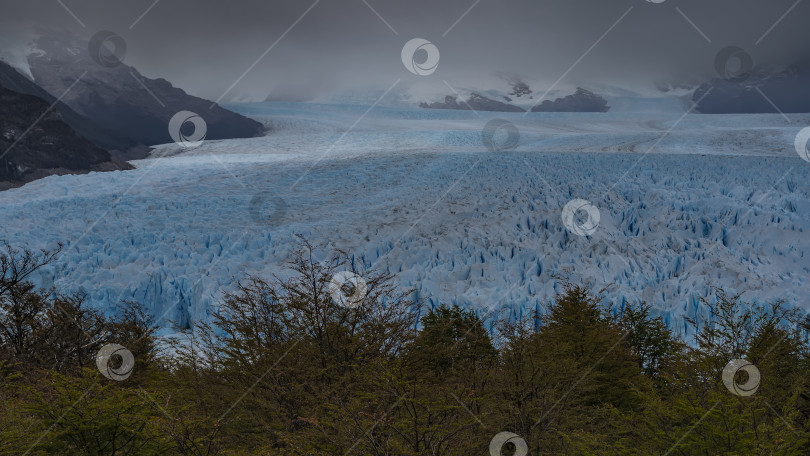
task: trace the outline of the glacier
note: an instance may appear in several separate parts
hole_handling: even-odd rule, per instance
[[[57,261],[34,277],[36,285],[86,293],[91,304],[110,311],[122,300],[140,301],[167,328],[188,328],[216,313],[221,297],[244,275],[280,273],[300,234],[318,246],[320,255],[335,247],[350,253],[355,262],[393,272],[402,287],[412,289],[412,298],[432,307],[444,302],[473,309],[491,324],[498,318],[523,318],[545,309],[559,288],[557,275],[600,289],[617,305],[642,301],[651,304],[679,334],[687,330],[684,317],[705,318],[699,299],[714,297],[714,287],[745,293],[744,299],[762,303],[781,299],[808,310],[810,259],[810,166],[794,151],[795,134],[810,123],[810,115],[702,115],[679,112],[553,113],[485,113],[309,103],[249,103],[226,107],[265,123],[272,131],[261,138],[209,141],[190,151],[173,144],[157,146],[150,158],[132,162],[137,170],[48,177],[0,194],[1,238],[17,246],[48,249],[65,242]],[[600,210],[600,224],[592,236],[580,237],[564,227],[561,208],[576,198],[589,201]],[[481,128],[493,118],[507,119],[521,131],[518,149],[492,153],[481,142]]]

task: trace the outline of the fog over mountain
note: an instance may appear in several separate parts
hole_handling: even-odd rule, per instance
[[[810,30],[805,26],[810,4],[789,0],[669,0],[658,3],[641,0],[410,0],[295,0],[212,2],[189,0],[107,0],[19,1],[2,0],[0,49],[5,59],[12,61],[37,27],[70,29],[89,36],[102,29],[120,34],[127,42],[126,63],[137,67],[146,77],[164,77],[195,95],[215,100],[263,99],[271,94],[290,99],[314,97],[355,86],[389,87],[398,79],[431,87],[437,93],[447,88],[443,81],[468,86],[485,85],[502,73],[518,74],[540,92],[560,80],[559,86],[574,88],[578,83],[592,81],[628,87],[651,87],[662,80],[670,83],[715,77],[714,60],[719,50],[732,44],[748,51],[757,64],[786,65],[802,59],[810,52]],[[399,53],[407,40],[419,37],[433,42],[442,54],[437,71],[427,78],[404,71]]]

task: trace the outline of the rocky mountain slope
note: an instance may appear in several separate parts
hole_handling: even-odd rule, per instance
[[[0,85],[13,91],[34,96],[54,105],[54,110],[61,115],[62,120],[80,135],[99,147],[111,152],[114,156],[124,155],[128,151],[138,152],[138,144],[131,139],[125,137],[120,134],[100,127],[89,119],[77,113],[63,102],[59,101],[55,97],[7,63],[0,61]],[[149,148],[142,146],[142,153],[146,152]]]
[[[70,126],[63,121],[63,116],[55,109],[51,109],[51,103],[35,96],[16,92],[0,86],[0,189],[7,189],[48,175],[132,169],[128,164],[112,158],[110,154],[76,133]]]
[[[94,122],[98,128],[109,130],[134,143],[148,146],[173,142],[167,127],[171,118],[179,111],[192,111],[201,116],[207,124],[207,139],[222,139],[255,137],[263,132],[262,124],[227,110],[206,100],[192,96],[163,79],[151,79],[142,75],[133,67],[125,64],[101,66],[89,56],[88,41],[69,32],[62,31],[43,34],[33,42],[34,50],[28,57],[29,67],[36,83],[54,96],[65,94],[63,101],[76,112]],[[146,154],[136,150],[134,154],[122,154],[122,158],[136,158]]]

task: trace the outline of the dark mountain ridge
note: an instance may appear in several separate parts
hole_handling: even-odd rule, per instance
[[[66,31],[46,33],[34,40],[35,51],[29,55],[28,62],[35,82],[53,96],[65,94],[62,101],[79,114],[89,119],[101,130],[113,132],[117,137],[135,144],[149,146],[173,142],[168,130],[170,119],[179,111],[193,111],[204,119],[207,125],[207,140],[255,137],[263,133],[264,127],[261,123],[227,110],[207,100],[189,95],[164,79],[151,79],[144,76],[133,67],[122,63],[117,65],[100,65],[90,56],[88,40]],[[140,158],[146,155],[142,149],[133,149],[121,154],[124,159]]]
[[[805,60],[783,68],[775,68],[757,65],[743,80],[731,80],[716,78],[699,86],[693,94],[692,99],[697,104],[696,111],[707,114],[732,114],[765,113],[806,113],[810,112],[810,60]]]
[[[546,100],[531,109],[532,112],[608,112],[610,108],[606,99],[584,88],[578,87],[574,94],[559,98],[553,101]]]
[[[433,109],[445,109],[468,110],[482,111],[503,112],[525,112],[525,109],[495,100],[489,98],[473,92],[466,101],[458,102],[458,97],[454,96],[446,96],[444,102],[425,103],[425,102],[420,103],[420,108]]]
[[[133,150],[137,153],[138,143],[115,132],[101,128],[89,119],[79,114],[62,102],[17,70],[4,62],[0,61],[0,85],[19,93],[31,95],[54,105],[54,109],[61,115],[63,121],[68,124],[80,135],[89,140],[97,146],[111,152],[114,156],[125,155],[127,151]],[[147,147],[141,146],[144,154],[148,151]]]
[[[111,157],[109,153],[78,134],[63,120],[63,115],[49,102],[33,95],[16,92],[0,85],[0,190],[18,186],[30,181],[50,175],[133,169],[131,165]]]

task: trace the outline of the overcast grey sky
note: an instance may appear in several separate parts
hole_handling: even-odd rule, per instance
[[[61,0],[66,9],[56,0],[2,0],[1,26],[6,44],[29,25],[71,29],[89,36],[102,29],[118,33],[128,42],[127,62],[149,77],[163,77],[193,93],[216,100],[274,43],[280,40],[233,89],[231,94],[267,94],[275,87],[315,87],[330,90],[351,85],[372,84],[387,87],[399,77],[406,82],[421,78],[406,71],[399,57],[404,42],[417,37],[432,41],[442,53],[439,68],[430,78],[471,85],[502,72],[516,73],[528,80],[554,83],[581,59],[563,81],[596,81],[631,85],[657,80],[712,76],[715,54],[725,46],[736,45],[749,51],[757,63],[788,63],[808,54],[810,47],[810,1],[782,0],[666,0],[659,4],[643,0],[479,0],[366,0],[321,0],[304,15],[316,0],[107,0]]]

